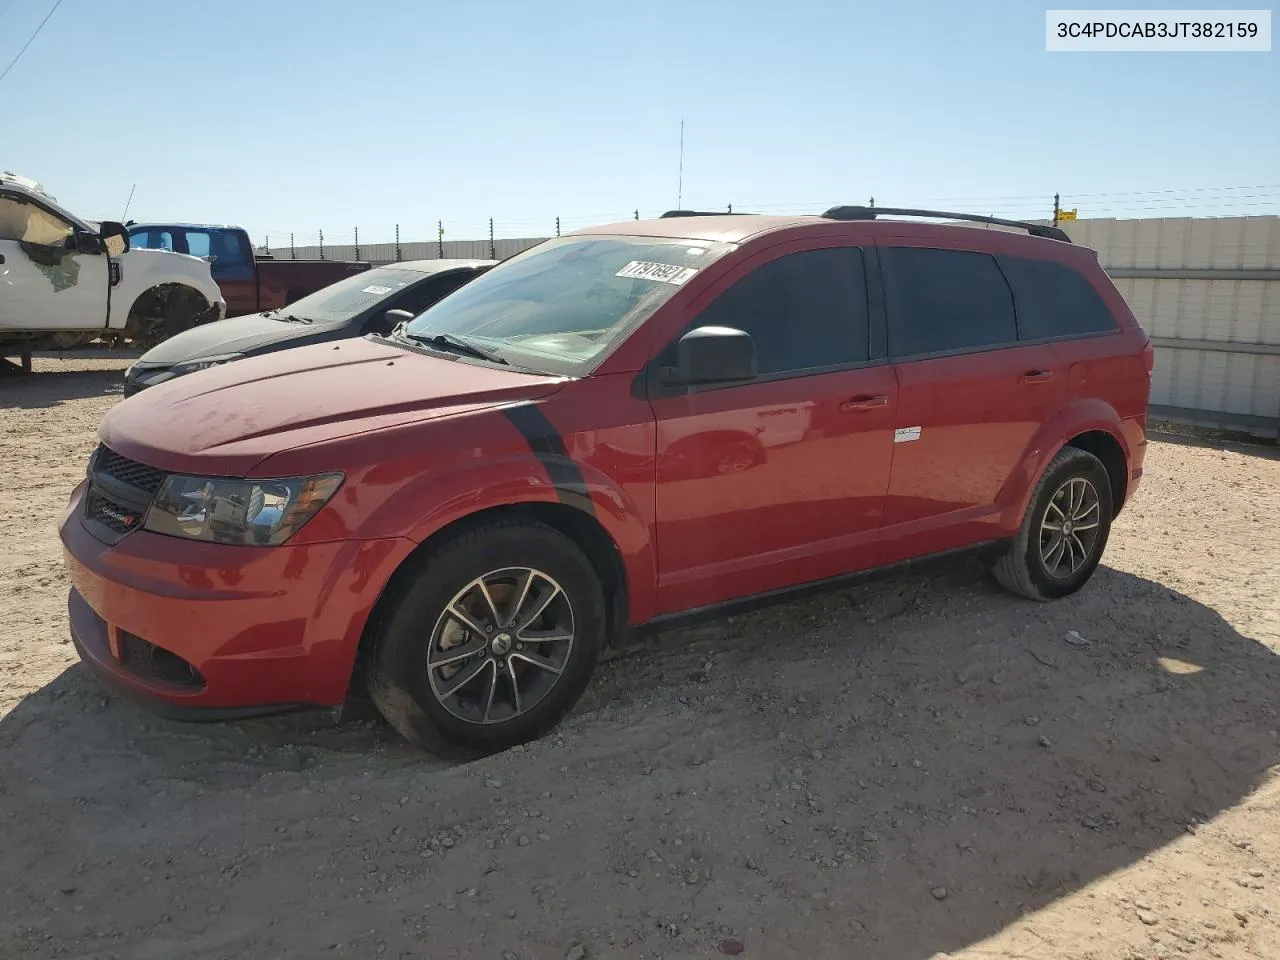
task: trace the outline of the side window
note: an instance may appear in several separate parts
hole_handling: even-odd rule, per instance
[[[216,279],[253,279],[253,255],[245,237],[237,231],[229,230],[217,230],[207,234],[203,233],[199,234],[213,258],[213,272]]]
[[[189,230],[185,232],[185,237],[188,253],[198,257],[211,256],[211,241],[208,232]]]
[[[48,211],[36,205],[14,197],[0,196],[0,239],[19,241],[45,246],[62,246],[74,231],[70,224]]]
[[[173,241],[172,234],[168,231],[144,230],[130,231],[130,238],[131,246],[144,249],[157,249],[169,251],[173,251]]]
[[[0,196],[0,240],[18,241],[22,240],[26,232],[30,206],[8,196]]]
[[[904,357],[941,352],[966,350],[1012,343],[1018,339],[1013,300],[1009,286],[992,255],[967,251],[904,247],[881,247],[879,252],[884,271],[888,317],[888,346],[891,357]]]
[[[1109,309],[1099,293],[1085,277],[1073,269],[1051,262],[1018,257],[1000,256],[1000,263],[1012,288],[1016,306],[1020,338],[1025,340],[1083,335],[1116,329],[1117,325]]]
[[[466,280],[470,279],[470,273],[433,278],[417,285],[400,297],[398,302],[388,304],[387,309],[401,309],[409,311],[416,315],[462,285]]]
[[[694,326],[719,325],[741,329],[753,337],[761,376],[865,361],[868,357],[868,313],[865,274],[861,250],[854,248],[831,248],[789,254],[765,263],[734,283],[699,315]]]

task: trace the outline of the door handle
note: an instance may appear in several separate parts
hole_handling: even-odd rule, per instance
[[[845,412],[858,411],[887,406],[889,399],[887,395],[861,395],[843,401],[840,405],[840,409]]]
[[[1019,378],[1019,382],[1029,384],[1048,382],[1053,379],[1054,375],[1052,371],[1038,370],[1033,370],[1025,373]]]
[[[5,262],[5,256],[2,254],[0,254],[0,264],[4,264]]]

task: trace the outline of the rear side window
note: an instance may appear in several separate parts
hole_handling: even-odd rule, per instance
[[[129,233],[131,246],[148,249],[159,249],[172,252],[174,248],[173,238],[171,232],[155,230],[136,230]]]
[[[189,230],[185,232],[185,237],[188,253],[195,256],[204,257],[211,255],[211,243],[209,233]]]
[[[888,317],[888,346],[891,357],[901,357],[974,349],[1016,343],[1017,337],[1014,304],[1010,289],[993,256],[977,252],[910,247],[880,247],[880,256],[884,269]]]
[[[696,326],[721,325],[742,330],[753,336],[760,376],[860,362],[868,359],[868,315],[865,274],[861,250],[854,248],[831,248],[789,254],[763,264],[733,284],[697,317]]]
[[[1089,281],[1077,271],[1062,265],[1046,261],[1016,257],[1000,256],[1000,263],[1012,288],[1017,311],[1020,338],[1025,340],[1077,336],[1116,329],[1116,322],[1102,297]]]

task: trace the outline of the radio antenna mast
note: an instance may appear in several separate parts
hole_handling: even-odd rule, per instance
[[[679,171],[677,209],[682,208],[683,161],[684,122],[682,117],[680,127]]]
[[[126,220],[128,209],[131,204],[132,198],[136,189],[136,182],[132,187],[121,218],[123,224]]]

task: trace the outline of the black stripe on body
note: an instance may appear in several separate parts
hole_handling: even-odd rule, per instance
[[[562,436],[541,410],[532,404],[505,408],[502,412],[524,438],[530,449],[544,467],[560,501],[587,511],[594,516],[595,511],[589,495],[584,477],[579,467],[569,455]]]

